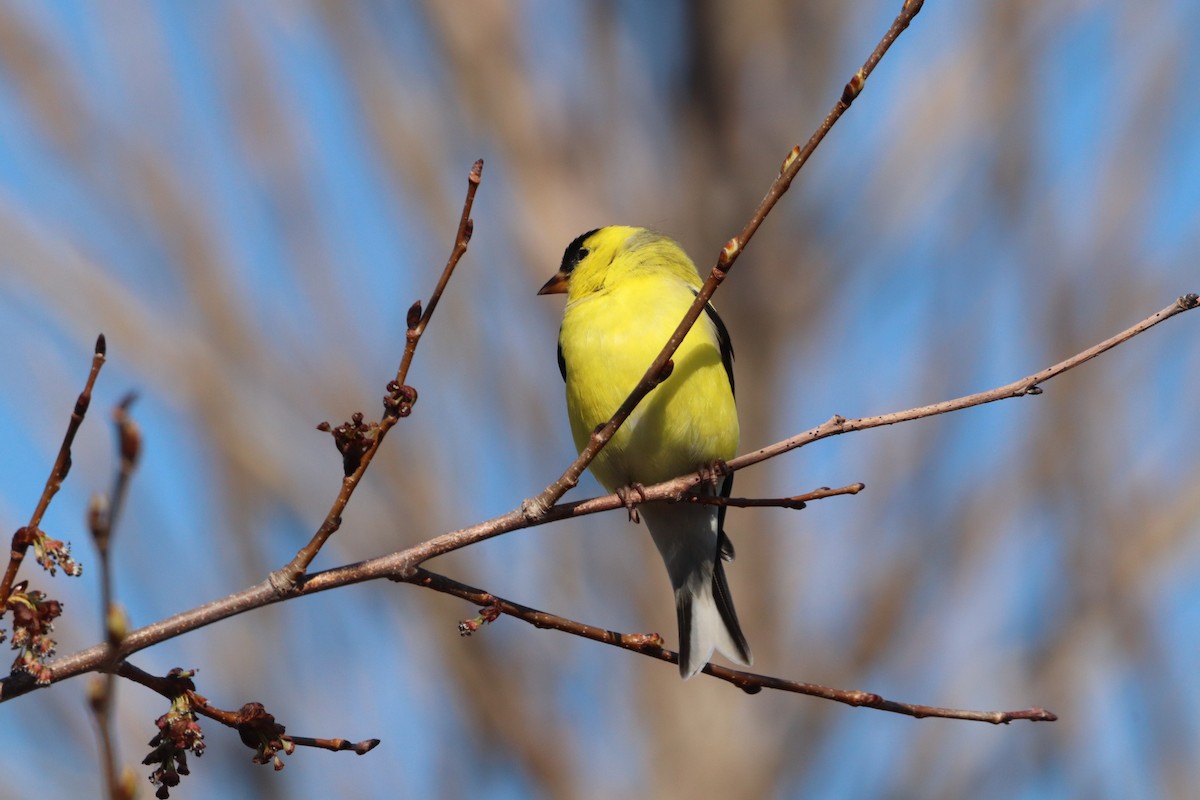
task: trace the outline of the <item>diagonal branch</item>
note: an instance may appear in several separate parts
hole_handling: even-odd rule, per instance
[[[60,488],[71,467],[71,448],[75,437],[83,421],[90,404],[93,387],[106,358],[106,338],[100,333],[96,342],[90,371],[84,388],[76,400],[64,438],[54,464],[46,481],[42,494],[27,526],[18,530],[13,537],[9,561],[4,574],[0,581],[0,617],[4,613],[17,573],[29,546],[38,538],[41,521],[53,498]]]
[[[1015,720],[1056,721],[1057,715],[1038,707],[1017,711],[984,711],[955,709],[899,702],[886,699],[875,693],[839,689],[816,684],[793,681],[724,667],[710,663],[702,671],[709,676],[725,681],[752,695],[767,689],[818,697],[853,706],[862,706],[919,718],[934,717],[1005,724]],[[522,620],[540,629],[556,630],[617,647],[674,664],[678,664],[678,654],[661,646],[661,637],[656,634],[623,634],[582,623],[516,603],[423,569],[418,569],[409,582],[466,600],[485,609],[483,619],[489,622],[502,614]],[[466,633],[479,627],[476,623],[463,628]]]
[[[389,396],[385,400],[385,414],[360,454],[356,454],[352,469],[347,469],[340,490],[321,525],[312,538],[287,565],[272,574],[270,578],[272,584],[281,595],[290,593],[330,536],[340,528],[343,512],[388,432],[402,417],[407,415],[416,399],[416,392],[404,383],[418,344],[457,265],[466,251],[473,232],[473,221],[470,216],[476,191],[481,181],[483,159],[477,159],[468,175],[468,186],[453,247],[447,262],[423,313],[419,299],[409,310],[405,350],[394,381],[389,384]]]
[[[784,160],[780,172],[740,233],[724,245],[713,268],[684,317],[634,389],[606,424],[592,433],[585,448],[561,476],[538,495],[526,501],[521,510],[530,521],[543,518],[549,509],[568,491],[576,486],[581,475],[645,396],[668,375],[671,358],[753,236],[815,150],[861,92],[867,79],[894,42],[920,11],[924,0],[905,0],[902,9],[866,61],[845,86],[841,97],[804,146],[795,145]]]
[[[882,415],[848,420],[836,415],[822,425],[788,439],[737,457],[726,463],[729,469],[736,470],[764,461],[789,451],[831,436],[939,415],[1005,399],[1040,394],[1042,384],[1110,350],[1174,316],[1197,307],[1200,303],[1200,296],[1194,293],[1181,296],[1172,304],[1121,332],[1081,352],[1029,376],[997,388],[937,403]]]

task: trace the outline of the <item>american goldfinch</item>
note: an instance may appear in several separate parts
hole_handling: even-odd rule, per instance
[[[609,226],[580,235],[566,248],[560,270],[540,289],[539,294],[566,293],[567,303],[559,335],[558,362],[565,382],[568,414],[575,445],[582,451],[596,426],[606,423],[636,385],[682,319],[703,283],[692,261],[674,240],[641,227]],[[653,484],[706,467],[735,455],[739,436],[732,369],[733,353],[727,330],[710,303],[675,353],[672,373],[646,396],[589,467],[608,491]],[[721,561],[733,558],[733,548],[723,529],[725,506],[657,502],[641,504],[640,512],[665,563],[675,596],[679,633],[680,673],[685,680],[700,671],[716,649],[735,662],[750,666],[752,657],[734,610]],[[733,477],[725,476],[720,494],[728,497]]]

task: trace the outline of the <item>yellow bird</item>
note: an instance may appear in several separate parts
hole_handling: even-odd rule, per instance
[[[565,381],[568,414],[575,444],[582,451],[595,427],[608,421],[644,374],[695,299],[702,282],[693,262],[673,239],[643,228],[611,225],[581,235],[566,248],[560,270],[540,289],[539,294],[566,293],[567,302],[559,337],[558,360]],[[732,368],[733,352],[726,328],[710,303],[673,356],[674,367],[668,378],[649,393],[589,467],[609,492],[653,484],[707,467],[736,453],[739,435]],[[655,502],[639,508],[665,564],[674,591],[679,631],[680,674],[686,679],[700,671],[716,649],[735,662],[749,666],[753,659],[734,610],[721,561],[733,559],[733,548],[723,529],[725,506]],[[731,474],[722,481],[721,496],[730,496]]]

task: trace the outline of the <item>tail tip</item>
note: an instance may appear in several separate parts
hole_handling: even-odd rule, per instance
[[[712,657],[714,651],[718,651],[731,661],[744,666],[751,666],[754,658],[726,595],[722,598],[728,605],[728,609],[721,609],[719,600],[706,592],[695,594],[680,590],[677,594],[677,610],[679,633],[679,668],[681,679],[687,680],[702,671]]]

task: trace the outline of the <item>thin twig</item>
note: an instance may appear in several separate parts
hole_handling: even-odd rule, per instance
[[[334,751],[350,751],[362,756],[372,750],[380,743],[380,739],[370,739],[357,742],[352,742],[345,739],[337,738],[330,739],[295,736],[289,734],[286,738],[296,745]]]
[[[522,506],[523,513],[531,519],[540,519],[568,491],[576,486],[582,474],[646,395],[662,380],[671,358],[749,242],[814,151],[864,88],[866,80],[895,41],[920,11],[924,0],[906,0],[901,11],[863,65],[844,87],[841,97],[803,147],[796,144],[784,159],[780,172],[740,233],[724,245],[713,268],[684,317],[636,386],[607,423],[591,434],[585,447],[559,478]]]
[[[823,424],[801,434],[729,460],[726,465],[729,470],[738,470],[822,439],[845,433],[930,417],[1005,399],[1040,394],[1042,384],[1108,351],[1174,316],[1197,307],[1200,303],[1200,297],[1195,293],[1180,296],[1175,302],[1118,334],[1060,362],[1031,375],[1001,387],[937,403],[882,415],[852,419],[835,416]]]
[[[122,638],[128,627],[125,616],[114,599],[113,578],[113,535],[134,469],[142,452],[142,435],[129,413],[134,397],[131,392],[113,409],[113,422],[116,429],[116,453],[118,464],[113,482],[113,491],[108,498],[98,495],[92,499],[88,511],[88,527],[96,547],[96,556],[100,564],[100,585],[103,633],[107,653],[100,668],[104,675],[93,683],[88,693],[92,712],[96,719],[108,796],[114,800],[127,796],[116,765],[116,741],[113,735],[113,699],[116,695],[116,678],[115,669]]]
[[[189,710],[239,732],[244,743],[255,750],[266,745],[268,759],[280,750],[290,753],[294,745],[336,751],[350,751],[362,755],[370,751],[380,743],[380,739],[371,739],[355,742],[340,738],[319,738],[289,735],[261,703],[246,703],[237,711],[224,710],[213,705],[196,691],[190,677],[182,680],[176,675],[162,677],[151,674],[126,661],[122,661],[117,668],[118,674],[153,691],[174,702],[177,696],[185,695]]]
[[[128,412],[136,396],[129,393],[114,409],[113,417],[117,438],[118,463],[112,491],[108,498],[98,495],[93,498],[88,510],[88,523],[96,548],[100,567],[101,605],[103,612],[103,632],[106,643],[106,659],[100,668],[104,675],[89,688],[89,701],[95,719],[100,741],[104,771],[110,799],[114,800],[128,796],[126,789],[128,782],[118,772],[117,749],[111,726],[112,710],[116,688],[115,668],[121,643],[128,626],[123,610],[116,604],[112,573],[112,539],[118,517],[126,497],[130,479],[140,456],[141,446],[140,431]]]
[[[1016,720],[1053,721],[1058,718],[1052,713],[1037,707],[1019,711],[984,711],[953,709],[892,701],[874,693],[839,689],[816,684],[793,681],[728,668],[710,663],[704,667],[703,673],[732,684],[751,694],[770,689],[818,697],[854,706],[864,706],[917,718],[936,717],[1001,724]],[[463,599],[486,608],[488,618],[493,619],[500,613],[519,619],[541,629],[550,629],[615,646],[674,664],[678,664],[678,654],[661,646],[661,637],[656,634],[623,634],[582,623],[516,603],[420,568],[409,582]]]
[[[744,248],[783,194],[789,189],[793,180],[830,131],[862,91],[868,78],[899,36],[908,27],[921,9],[924,0],[905,0],[900,12],[864,63],[844,86],[841,97],[803,147],[795,145],[785,159],[779,175],[771,185],[760,204],[738,236],[726,245],[726,250],[734,249],[730,262]]]
[[[386,413],[374,431],[374,436],[359,458],[353,470],[344,477],[339,491],[324,520],[312,538],[285,567],[271,574],[271,582],[282,595],[291,592],[329,537],[340,528],[343,512],[388,432],[406,412],[400,408],[410,408],[416,397],[415,391],[404,385],[418,344],[455,269],[467,249],[473,230],[473,221],[470,216],[476,191],[481,181],[483,160],[479,159],[473,165],[468,177],[468,186],[454,243],[446,264],[422,315],[420,300],[409,309],[405,350],[394,381],[389,386],[390,396],[385,403]]]
[[[52,500],[67,476],[71,467],[71,446],[89,407],[93,388],[99,372],[106,359],[106,339],[101,333],[96,340],[91,367],[83,390],[76,400],[64,438],[37,505],[27,526],[17,531],[13,538],[9,561],[4,576],[0,580],[0,617],[4,614],[16,575],[28,548],[38,534],[41,521]]]
[[[836,496],[855,495],[866,489],[865,484],[860,482],[834,489],[826,487],[807,493],[790,497],[774,498],[739,498],[688,494],[683,499],[687,502],[696,504],[732,507],[775,507],[799,510],[805,509],[808,502]]]

